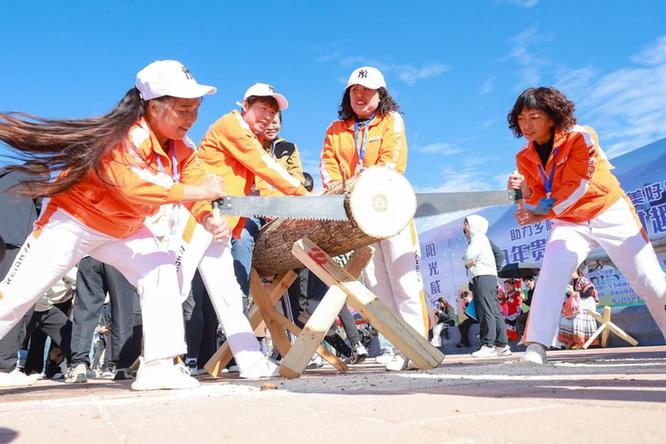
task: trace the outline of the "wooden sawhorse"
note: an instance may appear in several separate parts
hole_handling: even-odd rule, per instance
[[[255,306],[250,310],[249,317],[251,328],[256,329],[264,320],[269,331],[274,345],[283,357],[287,356],[291,348],[291,344],[287,332],[290,332],[296,336],[301,335],[301,329],[275,309],[275,304],[280,300],[287,290],[298,276],[293,271],[289,271],[277,277],[268,290],[264,286],[257,272],[253,269],[250,276],[250,291],[255,302]],[[216,352],[204,366],[207,372],[217,378],[221,371],[233,357],[229,346],[226,342]],[[345,268],[351,275],[358,277],[371,258],[372,251],[368,246],[355,252],[348,262]],[[341,372],[346,372],[348,369],[345,363],[324,347],[320,345],[321,339],[310,357],[316,352],[323,358]],[[338,288],[329,291],[340,291]],[[327,331],[331,324],[326,327]]]
[[[603,315],[599,315],[595,310],[588,310],[588,313],[593,317],[601,324],[595,332],[586,342],[583,346],[583,349],[587,349],[600,334],[602,335],[601,342],[601,347],[606,348],[610,331],[628,343],[633,346],[637,346],[639,342],[625,332],[616,325],[611,322],[611,308],[608,306],[604,306]]]
[[[406,323],[399,315],[392,312],[369,290],[358,281],[358,277],[371,258],[372,250],[369,246],[356,250],[344,269],[322,250],[308,239],[304,238],[294,243],[292,253],[311,271],[330,287],[328,291],[302,330],[277,311],[274,306],[295,279],[297,274],[289,272],[279,277],[267,293],[256,271],[251,272],[250,289],[256,305],[249,315],[252,328],[256,328],[263,318],[271,335],[273,342],[283,357],[280,367],[280,375],[289,378],[296,378],[302,374],[315,352],[319,354],[341,372],[347,372],[347,366],[321,345],[322,341],[344,304],[348,303],[421,369],[430,369],[438,366],[444,358],[444,354]],[[205,365],[206,370],[216,377],[232,357],[229,348],[225,343]],[[287,335],[288,330],[299,337],[292,347]]]

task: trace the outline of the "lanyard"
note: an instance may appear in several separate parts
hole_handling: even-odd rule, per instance
[[[543,168],[541,164],[538,164],[539,171],[541,175],[543,180],[547,198],[550,198],[552,189],[552,185],[554,176],[555,164],[555,157],[557,154],[558,148],[555,149],[552,155],[553,160],[553,164],[550,171],[549,177],[547,177]]]
[[[374,118],[375,114],[373,113],[366,121],[362,123],[357,119],[355,120],[354,131],[356,146],[359,156],[359,161],[360,169],[363,170],[363,162],[365,153],[365,149],[367,145],[367,141],[370,123]],[[359,130],[360,126],[363,126],[363,139],[359,142]]]
[[[172,170],[173,174],[172,177],[174,182],[179,182],[180,178],[180,173],[178,169],[178,164],[175,153],[176,149],[175,148],[175,144],[173,140],[169,140],[170,144],[172,161]],[[165,170],[160,156],[158,154],[157,158],[158,170],[163,173]]]

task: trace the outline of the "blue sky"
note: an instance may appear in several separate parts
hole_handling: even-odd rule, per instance
[[[514,156],[523,144],[507,131],[506,115],[519,93],[528,86],[556,85],[576,102],[579,121],[597,129],[603,146],[611,158],[666,136],[666,1],[523,0],[335,2],[316,1],[188,2],[166,0],[93,2],[24,0],[3,5],[0,33],[4,45],[0,62],[0,111],[23,111],[54,118],[84,117],[106,113],[133,84],[136,71],[155,59],[178,59],[188,66],[200,82],[218,86],[219,94],[206,99],[190,136],[197,143],[212,122],[235,107],[247,87],[258,81],[271,83],[290,100],[282,135],[299,145],[305,169],[318,179],[317,166],[326,126],[334,119],[347,76],[355,67],[367,64],[377,66],[385,73],[389,89],[404,113],[410,152],[407,176],[417,190],[474,190],[504,188],[507,174],[514,170]]]

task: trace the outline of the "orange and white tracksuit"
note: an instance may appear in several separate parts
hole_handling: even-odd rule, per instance
[[[354,120],[334,121],[327,130],[321,155],[320,171],[326,188],[331,182],[347,179],[360,172],[362,168],[377,165],[381,165],[393,168],[404,174],[407,158],[407,146],[403,121],[400,114],[393,112],[386,115],[375,117],[355,134],[355,124]],[[409,325],[426,338],[428,329],[428,314],[420,271],[420,249],[415,226],[413,221],[394,237],[374,243],[375,252],[371,261],[364,271],[365,284],[393,311],[400,314]],[[362,160],[360,154],[361,150],[357,146],[357,140],[364,146]]]
[[[212,235],[192,216],[188,217],[183,208],[176,208],[183,215],[177,218],[180,225],[176,231],[177,237],[170,247],[176,254],[175,264],[177,268],[182,298],[187,297],[195,271],[198,268],[218,318],[223,328],[236,362],[242,373],[265,358],[248,320],[244,314],[242,302],[243,294],[235,275],[230,243],[213,241]],[[255,177],[259,177],[273,187],[283,193],[300,195],[307,193],[300,181],[294,178],[264,149],[239,112],[232,111],[221,118],[211,126],[199,146],[198,154],[205,169],[223,177],[226,195],[247,195],[254,186]],[[237,237],[245,220],[231,215],[226,221]]]
[[[525,340],[550,346],[557,334],[564,291],[575,268],[598,246],[604,247],[610,258],[631,284],[635,292],[643,298],[662,333],[666,338],[666,276],[660,266],[654,250],[636,214],[635,209],[611,171],[612,167],[599,145],[597,135],[591,128],[577,125],[567,132],[555,130],[553,148],[544,171],[547,178],[554,170],[551,197],[556,200],[548,217],[554,220],[553,229],[546,245],[542,265],[530,309]],[[533,205],[546,195],[544,180],[538,168],[541,162],[534,147],[531,143],[517,154],[516,159],[519,173],[523,175],[533,193],[526,202]]]
[[[4,336],[9,330],[38,299],[87,254],[119,269],[136,288],[141,297],[144,337],[144,356],[147,361],[175,356],[186,351],[181,303],[177,275],[172,254],[161,249],[150,231],[143,224],[144,218],[156,212],[161,204],[178,202],[183,196],[183,183],[197,183],[206,175],[197,162],[195,147],[188,141],[171,141],[171,156],[165,153],[145,120],[140,119],[131,129],[123,146],[115,147],[103,161],[104,180],[99,179],[93,171],[77,185],[49,200],[36,224],[35,230],[26,240],[6,277],[0,284],[0,338]],[[189,206],[198,218],[204,217],[210,210],[210,204],[198,203]]]
[[[287,195],[305,195],[307,192],[300,181],[289,174],[263,147],[244,119],[240,112],[235,110],[222,117],[211,126],[199,145],[198,154],[206,170],[223,177],[225,193],[231,196],[244,196],[249,194],[254,185],[256,176],[266,181],[279,191]],[[227,216],[227,222],[235,237],[239,236],[244,224],[244,219],[236,216]]]

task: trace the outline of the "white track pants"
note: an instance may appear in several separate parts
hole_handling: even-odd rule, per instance
[[[236,279],[230,243],[213,242],[212,235],[193,219],[184,208],[179,207],[181,224],[180,237],[176,249],[178,257],[177,262],[182,297],[185,298],[190,291],[192,279],[197,268],[198,268],[219,321],[223,329],[232,352],[241,372],[245,371],[264,358],[258,341],[243,310],[243,293]]]
[[[409,225],[394,237],[380,241],[374,244],[375,251],[372,259],[364,271],[363,277],[366,285],[389,309],[398,314],[413,328],[423,336],[427,338],[428,317],[420,269],[420,250],[414,224],[412,220]]]
[[[587,223],[577,224],[561,221],[556,221],[545,249],[544,258],[530,309],[526,335],[526,341],[550,346],[557,333],[563,299],[563,293],[576,267],[586,258],[590,251],[600,245],[629,282],[636,294],[642,297],[661,331],[666,338],[666,276],[660,266],[652,245],[644,238],[641,225],[632,207],[625,199],[621,199],[601,214]]]
[[[87,227],[62,210],[57,210],[42,229],[35,230],[25,242],[5,279],[0,284],[0,339],[4,336],[32,305],[83,257],[89,255],[118,269],[137,289],[140,296],[143,322],[144,356],[147,361],[171,357],[185,353],[184,326],[178,282],[173,255],[160,249],[151,232],[145,227],[131,236],[121,239],[110,237]]]

